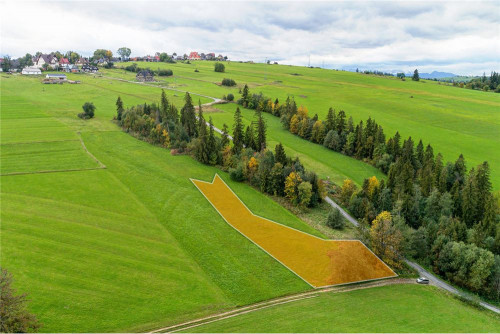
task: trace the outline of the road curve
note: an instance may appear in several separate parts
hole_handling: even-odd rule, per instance
[[[432,284],[449,292],[469,299],[471,298],[471,296],[455,288],[449,284],[445,282],[416,263],[409,260],[405,258],[405,262],[419,273],[419,275],[428,278],[431,283]],[[359,226],[359,222],[355,218],[350,215],[344,210],[335,202],[330,198],[327,195],[324,200],[333,207],[338,209],[343,216],[356,227]],[[500,309],[490,304],[480,300],[480,305],[500,315]]]
[[[469,295],[455,288],[437,277],[416,263],[404,258],[405,262],[419,273],[419,275],[428,278],[431,283],[436,286],[456,295],[471,299]],[[324,200],[331,206],[339,210],[344,217],[346,219],[356,227],[359,226],[359,222],[329,197],[325,196]],[[172,88],[153,85],[112,77],[102,76],[108,79],[122,81],[135,84],[139,84],[159,88],[180,92],[185,93],[188,91],[184,91]],[[225,103],[225,101],[221,99],[192,92],[189,92],[191,94],[211,99],[214,101],[201,105],[204,106],[209,106],[221,103]],[[481,300],[478,304],[500,315],[500,309],[497,307]],[[215,131],[221,134],[224,132],[214,126],[213,127]],[[229,135],[228,135],[229,139],[233,138]],[[210,124],[206,122],[208,126]]]

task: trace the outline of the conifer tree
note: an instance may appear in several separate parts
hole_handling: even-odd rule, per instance
[[[276,161],[280,163],[284,166],[286,163],[287,159],[285,151],[281,142],[277,144],[275,148],[275,157]]]
[[[183,125],[189,137],[195,137],[198,135],[196,118],[195,109],[192,103],[192,100],[190,95],[187,91],[185,97],[185,104],[183,108],[182,109],[182,117],[181,118],[183,122]]]
[[[233,132],[233,152],[236,153],[240,153],[244,145],[244,141],[243,126],[241,113],[239,107],[237,107],[234,117]]]
[[[167,97],[164,90],[162,89],[160,104],[160,115],[161,117],[160,122],[168,118],[169,114],[168,112],[169,104]]]
[[[208,141],[209,159],[209,163],[212,165],[216,165],[218,161],[218,157],[219,149],[215,135],[214,130],[213,121],[211,115],[209,118],[209,130]]]
[[[249,98],[249,89],[247,84],[245,84],[245,85],[242,92],[242,96],[243,106],[246,107],[248,106]]]
[[[249,148],[256,150],[255,138],[253,128],[253,126],[247,126],[246,130],[245,131],[244,142],[246,147]]]
[[[336,129],[335,118],[336,115],[334,110],[330,107],[327,115],[326,124],[326,130],[327,134],[330,130]]]
[[[346,117],[345,112],[342,110],[340,110],[336,121],[337,131],[340,136],[345,129],[346,121],[345,122]]]
[[[205,164],[209,164],[210,160],[211,147],[209,145],[209,136],[207,132],[206,122],[205,122],[201,108],[200,107],[198,118],[198,140],[195,153],[197,160]]]
[[[116,102],[117,112],[117,119],[119,122],[122,118],[123,112],[124,112],[123,103],[120,96],[119,95]]]
[[[257,151],[261,151],[265,149],[266,147],[266,124],[261,111],[257,111],[256,113],[257,119],[256,127],[257,133],[255,146]]]
[[[228,132],[228,126],[224,123],[222,128],[221,143],[221,147],[224,148],[230,144]]]

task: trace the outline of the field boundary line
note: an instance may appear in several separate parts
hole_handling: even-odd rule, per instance
[[[85,145],[82,137],[80,132],[77,132],[79,138],[82,146],[85,152],[94,160],[99,164],[100,168],[104,168],[103,169],[107,168],[103,163],[96,158],[93,154],[89,152]]]
[[[94,168],[89,168],[71,169],[51,170],[47,170],[28,172],[16,172],[0,174],[0,176],[12,176],[18,175],[39,174],[55,173],[64,172],[69,172],[84,171],[95,170],[106,169],[106,167],[92,167]]]
[[[148,332],[149,333],[157,333],[164,332],[171,333],[196,327],[228,318],[259,310],[288,302],[293,302],[320,296],[323,293],[340,293],[353,291],[357,290],[373,288],[391,285],[402,284],[416,284],[415,280],[411,279],[397,279],[393,280],[387,280],[378,282],[362,283],[358,285],[334,287],[314,290],[306,292],[271,299],[220,313],[192,320],[182,323],[165,327]]]
[[[319,295],[312,295],[310,296],[305,296],[301,298],[294,299],[280,302],[262,306],[262,307],[250,309],[242,312],[240,312],[222,317],[206,322],[199,324],[195,324],[191,326],[180,328],[169,332],[171,333],[175,333],[182,330],[185,330],[197,327],[219,321],[246,314],[248,313],[257,311],[276,306],[293,302],[308,299],[319,297]]]
[[[213,178],[212,182],[203,181],[198,179],[190,178],[191,181],[224,220],[229,225],[239,233],[274,259],[310,286],[314,289],[322,289],[332,287],[380,280],[398,277],[398,275],[383,261],[377,256],[363,243],[357,239],[346,240],[338,239],[324,239],[288,226],[254,214],[234,192],[220,176],[216,173]],[[271,222],[284,227],[324,241],[358,242],[366,248],[394,274],[393,276],[386,276],[378,278],[336,284],[321,286],[314,286],[305,279],[274,256],[254,241],[240,231],[230,223],[227,220],[216,207],[207,197],[196,184],[194,181],[210,184],[214,183],[217,176],[224,184],[252,215],[261,219],[267,220]]]
[[[64,140],[58,140],[40,141],[22,142],[0,143],[1,146],[12,145],[25,145],[29,144],[46,143],[51,143],[62,142],[66,142],[79,141],[79,139],[68,139]]]

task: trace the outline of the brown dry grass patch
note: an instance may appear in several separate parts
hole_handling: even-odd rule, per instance
[[[217,174],[212,183],[196,180],[191,180],[227,222],[237,230],[311,285],[315,287],[322,287],[397,276],[389,267],[378,258],[362,243],[358,240],[325,240],[280,224],[264,218],[254,215],[223,181]]]

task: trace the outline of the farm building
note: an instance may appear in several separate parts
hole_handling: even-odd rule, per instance
[[[67,78],[65,74],[47,74],[46,77],[46,79],[58,81],[57,80],[63,81],[67,80]]]
[[[65,72],[70,72],[75,73],[80,72],[80,68],[79,70],[78,66],[71,64],[66,64],[62,66],[62,70]]]
[[[40,69],[35,67],[26,67],[22,70],[21,74],[26,75],[41,75],[42,73]]]
[[[154,80],[154,77],[152,72],[148,70],[142,70],[137,73],[136,78],[137,81],[146,82],[150,82]]]

